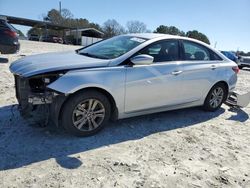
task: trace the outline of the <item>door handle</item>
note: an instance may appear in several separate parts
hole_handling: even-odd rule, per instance
[[[211,65],[211,69],[213,70],[217,68],[217,66],[215,65]]]
[[[178,75],[182,73],[184,71],[174,71],[173,70],[172,75]]]

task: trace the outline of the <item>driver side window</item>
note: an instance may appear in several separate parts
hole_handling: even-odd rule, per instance
[[[140,51],[137,55],[142,54],[146,54],[151,56],[154,57],[154,61],[155,63],[162,62],[171,61],[175,61],[179,60],[179,48],[178,41],[176,40],[165,40],[167,41],[162,41],[152,44]]]

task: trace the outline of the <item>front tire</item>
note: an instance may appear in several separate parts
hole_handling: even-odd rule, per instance
[[[225,85],[222,83],[217,83],[219,84],[214,85],[210,91],[209,92],[205,100],[203,107],[204,110],[213,112],[220,108],[223,102],[226,100],[227,96],[227,91]]]
[[[90,90],[85,90],[87,91],[82,91],[70,97],[66,102],[62,110],[62,114],[61,118],[63,127],[65,128],[67,132],[76,136],[90,136],[96,133],[102,129],[110,118],[111,106],[109,101],[107,97],[101,93],[96,91]]]

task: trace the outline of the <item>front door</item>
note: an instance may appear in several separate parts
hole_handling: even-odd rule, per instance
[[[182,80],[180,76],[182,72],[181,69],[179,59],[179,42],[176,40],[165,40],[152,44],[135,55],[146,54],[150,55],[154,57],[154,63],[150,65],[139,65],[127,67],[126,73],[126,77],[125,110],[126,113],[134,112],[156,108],[161,107],[174,105],[178,104],[183,103],[182,98],[182,89],[183,88],[179,87]]]

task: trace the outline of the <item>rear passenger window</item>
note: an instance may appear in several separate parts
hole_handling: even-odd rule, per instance
[[[185,60],[196,61],[209,61],[210,59],[210,51],[205,47],[199,44],[192,42],[187,41],[183,41],[184,51],[184,58]]]
[[[220,56],[215,53],[211,51],[210,53],[211,55],[210,54],[211,60],[218,61],[222,61],[223,60]]]

